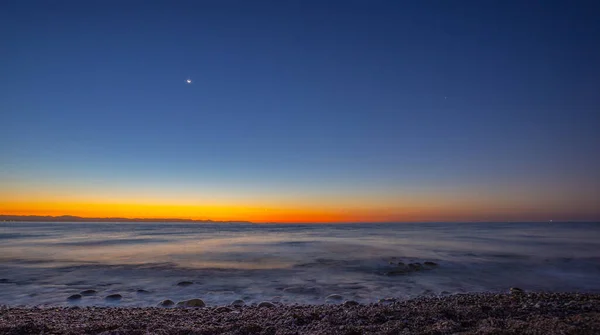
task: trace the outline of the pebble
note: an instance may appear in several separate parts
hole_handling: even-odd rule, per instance
[[[524,290],[520,288],[515,287],[511,287],[509,290],[511,294],[517,295],[525,293],[524,292]]]
[[[225,306],[222,306],[217,308],[216,309],[215,311],[218,313],[223,313],[230,312],[234,311],[230,308]]]
[[[245,304],[244,300],[239,299],[234,301],[231,304],[231,306],[237,307],[241,307],[245,305]]]
[[[359,305],[359,303],[353,300],[348,300],[344,302],[343,305],[344,306],[346,307],[355,306]]]
[[[175,304],[174,301],[167,299],[162,301],[158,304],[158,305],[162,307],[170,307],[174,305]]]
[[[189,299],[191,300],[182,301],[177,303],[177,306],[188,307],[204,307],[206,306],[203,300],[199,299]]]
[[[267,308],[272,308],[276,306],[272,303],[267,301],[263,301],[258,304],[258,308],[266,307]]]

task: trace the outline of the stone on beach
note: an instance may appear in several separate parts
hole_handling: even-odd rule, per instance
[[[204,307],[206,306],[203,300],[199,299],[195,298],[197,299],[192,299],[178,302],[177,305],[177,306],[184,307]]]
[[[343,306],[348,307],[355,306],[359,305],[359,303],[353,300],[348,300],[343,303]]]
[[[258,304],[258,308],[272,308],[276,306],[272,303],[267,301],[263,301]]]
[[[237,307],[241,307],[245,305],[245,301],[240,299],[236,300],[231,303],[231,306]]]
[[[158,305],[162,307],[171,307],[171,306],[175,305],[174,301],[167,299],[162,301],[158,304]]]
[[[225,313],[234,311],[230,308],[225,306],[221,306],[217,308],[216,307],[215,312],[220,313]]]

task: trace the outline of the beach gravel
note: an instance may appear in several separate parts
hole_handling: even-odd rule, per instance
[[[389,304],[303,305],[278,305],[272,308],[261,308],[249,306],[234,309],[221,307],[187,308],[172,309],[153,307],[138,308],[98,307],[23,308],[11,307],[0,308],[0,334],[207,334],[263,334],[267,335],[286,334],[516,334],[600,334],[600,294],[554,293],[523,293],[519,294],[464,294],[441,297],[426,297]]]

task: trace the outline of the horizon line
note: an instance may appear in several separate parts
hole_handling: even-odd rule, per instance
[[[371,224],[414,223],[512,223],[598,223],[600,220],[548,220],[544,221],[534,220],[504,220],[500,221],[472,220],[448,221],[433,220],[419,221],[407,221],[403,220],[387,221],[346,221],[324,222],[283,222],[273,221],[257,222],[245,220],[223,220],[201,219],[182,218],[172,217],[163,218],[157,217],[148,218],[122,217],[89,217],[72,215],[66,214],[54,216],[50,215],[18,215],[0,214],[0,221],[5,222],[27,222],[32,219],[39,219],[34,222],[44,222],[43,219],[54,220],[50,222],[80,222],[77,220],[83,220],[86,222],[108,222],[112,223],[127,222],[151,222],[180,223],[184,222],[193,223],[236,223],[259,224]]]

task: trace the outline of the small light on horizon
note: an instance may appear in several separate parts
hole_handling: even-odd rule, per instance
[[[186,83],[189,84],[193,83],[192,82],[192,80],[188,78],[187,80],[186,78]]]

